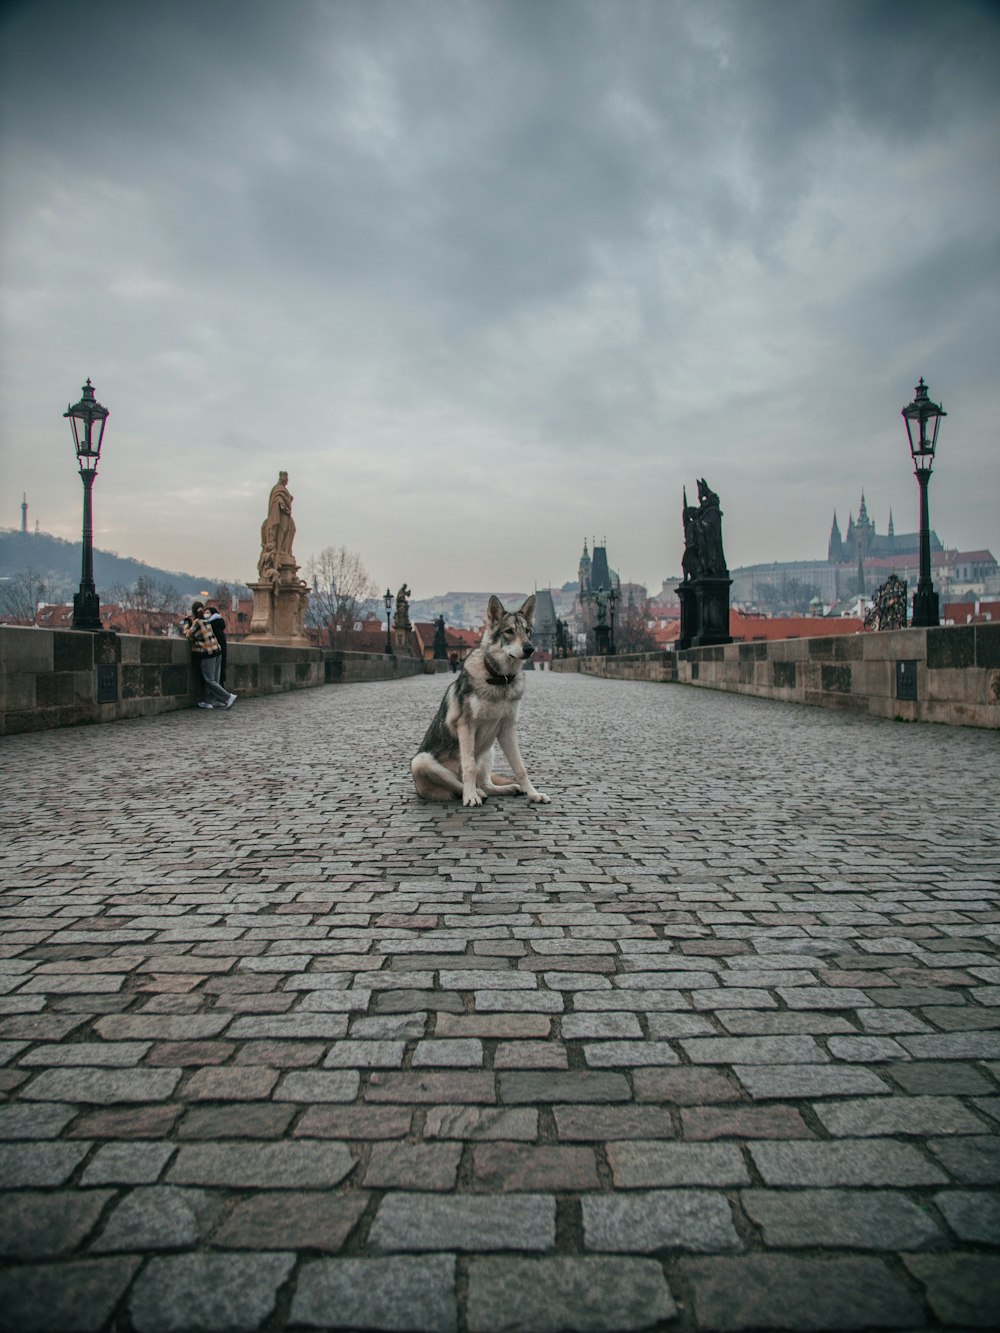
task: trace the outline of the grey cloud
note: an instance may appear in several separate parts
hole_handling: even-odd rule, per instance
[[[878,395],[921,352],[933,350],[937,373],[969,396],[993,393],[985,352],[997,330],[996,213],[983,183],[1000,109],[994,82],[1000,35],[995,6],[832,0],[683,3],[664,0],[484,0],[480,3],[214,0],[165,4],[36,2],[3,10],[0,146],[9,187],[1,207],[10,376],[0,388],[23,405],[10,424],[28,430],[33,396],[83,359],[126,388],[115,419],[157,399],[164,431],[190,442],[192,460],[242,449],[247,468],[270,472],[269,452],[284,431],[313,487],[347,474],[376,515],[380,473],[425,498],[466,486],[500,454],[549,477],[567,467],[630,527],[629,468],[689,469],[708,452],[740,479],[754,466],[769,477],[823,477],[830,450],[816,430],[816,405],[831,377],[851,384],[861,411],[881,412]],[[942,328],[920,332],[922,289],[938,293]],[[886,163],[895,167],[899,210],[879,206]],[[937,198],[923,175],[928,157],[943,161]],[[143,425],[156,458],[167,452],[153,419]],[[81,50],[95,58],[81,78]]]

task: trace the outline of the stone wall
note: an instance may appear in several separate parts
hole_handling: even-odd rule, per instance
[[[185,639],[0,626],[0,735],[74,724],[104,722],[192,707],[202,695],[201,677]],[[229,643],[227,686],[241,696],[259,696],[339,682],[392,679],[423,672],[426,665],[417,659],[396,656],[250,644],[246,641]]]
[[[665,682],[677,681],[677,654],[661,651],[647,654],[620,654],[613,656],[584,656],[553,660],[552,669],[557,672],[578,672],[613,679],[645,680]]]
[[[687,650],[674,654],[659,653],[615,658],[580,658],[554,662],[555,670],[575,669],[591,674],[630,679],[675,680],[683,684],[905,720],[1000,728],[1000,623],[815,638],[749,642]],[[675,658],[674,675],[663,658]]]

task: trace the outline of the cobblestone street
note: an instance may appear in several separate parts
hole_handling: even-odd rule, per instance
[[[4,845],[0,854],[0,1329],[28,1333],[283,1329],[524,1330],[964,1329],[996,1326],[1000,1307],[1000,749],[995,732],[886,722],[692,689],[538,673],[529,676],[519,730],[528,771],[551,805],[494,797],[480,810],[418,801],[408,766],[448,680],[437,677],[323,688],[100,727],[68,729],[2,741]]]

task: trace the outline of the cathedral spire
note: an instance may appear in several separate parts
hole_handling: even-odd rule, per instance
[[[828,546],[828,561],[833,562],[839,562],[843,556],[843,543],[836,512],[834,511],[831,531]]]

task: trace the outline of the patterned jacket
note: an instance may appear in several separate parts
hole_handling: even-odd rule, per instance
[[[210,627],[204,619],[198,618],[189,627],[184,627],[183,632],[190,642],[193,655],[201,657],[211,657],[221,654],[221,648]]]

